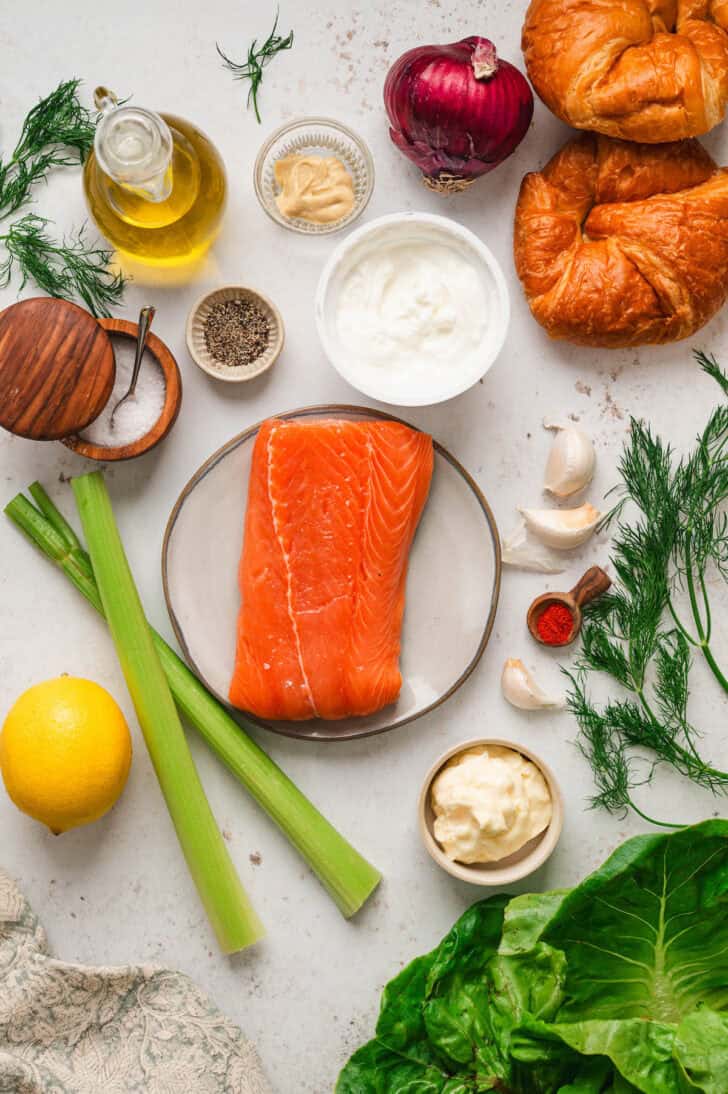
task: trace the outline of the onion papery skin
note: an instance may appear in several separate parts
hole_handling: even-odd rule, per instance
[[[430,45],[415,48],[403,54],[392,66],[385,81],[384,98],[392,141],[423,173],[425,183],[431,188],[445,193],[465,189],[478,177],[491,171],[513,152],[528,130],[533,112],[533,96],[526,78],[515,66],[496,57],[495,47],[487,38],[473,36],[449,45]]]

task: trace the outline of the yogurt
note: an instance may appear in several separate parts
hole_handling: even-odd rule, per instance
[[[376,367],[416,376],[425,384],[434,371],[453,371],[481,345],[492,305],[478,271],[463,253],[434,239],[412,239],[400,241],[395,238],[364,255],[347,276],[340,291],[337,310],[338,333],[344,350]]]
[[[383,218],[357,231],[342,246],[322,275],[325,314],[319,324],[329,356],[343,376],[365,394],[401,405],[424,405],[441,401],[467,389],[483,375],[502,345],[508,321],[508,297],[502,273],[487,249],[471,232],[443,217],[413,214]]]

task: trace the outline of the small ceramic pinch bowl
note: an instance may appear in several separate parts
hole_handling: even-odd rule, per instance
[[[116,447],[104,445],[84,439],[82,435],[76,434],[63,438],[62,443],[78,454],[87,458],[104,462],[128,460],[144,454],[157,446],[171,430],[178,416],[182,399],[182,384],[179,369],[171,351],[157,335],[150,331],[148,335],[144,353],[152,356],[163,374],[165,383],[165,399],[160,416],[146,434],[130,443]],[[125,339],[133,346],[137,339],[138,323],[122,319],[102,318],[97,321],[109,335],[113,344],[116,339]],[[146,367],[143,359],[142,370]]]
[[[512,741],[495,738],[476,738],[456,745],[443,754],[432,766],[425,777],[418,801],[418,818],[421,835],[426,849],[435,862],[454,878],[484,887],[490,887],[511,884],[528,876],[542,866],[556,847],[562,831],[564,810],[562,794],[554,774],[545,762],[528,748]],[[434,835],[434,814],[431,804],[431,789],[434,779],[450,760],[466,751],[487,746],[501,746],[519,753],[538,767],[548,785],[552,802],[552,815],[549,825],[520,849],[507,857],[491,863],[465,864],[454,861],[447,857]]]
[[[368,203],[374,187],[374,164],[370,151],[362,139],[341,123],[321,116],[294,120],[275,131],[267,140],[258,153],[254,169],[254,184],[256,195],[264,211],[278,224],[294,232],[310,235],[327,235],[349,226],[361,214]],[[352,177],[354,192],[354,206],[348,215],[332,223],[320,224],[283,215],[276,202],[280,189],[275,177],[275,163],[289,154],[323,156],[334,156],[342,162]]]
[[[218,380],[234,383],[244,382],[257,377],[272,367],[282,351],[285,336],[283,320],[279,311],[267,297],[251,288],[240,286],[225,286],[210,291],[200,298],[189,313],[186,326],[186,343],[191,357],[201,370]],[[217,304],[236,299],[247,300],[257,305],[267,319],[270,331],[269,341],[264,351],[248,365],[231,366],[218,361],[208,349],[205,338],[205,324],[212,309]]]

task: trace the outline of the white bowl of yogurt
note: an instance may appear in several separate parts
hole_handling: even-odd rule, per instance
[[[352,232],[334,251],[323,270],[316,291],[315,310],[317,327],[326,355],[339,374],[360,392],[379,401],[400,406],[432,405],[461,394],[482,378],[495,361],[505,341],[510,314],[509,292],[502,270],[489,248],[471,231],[447,217],[415,212],[389,215],[374,220]]]

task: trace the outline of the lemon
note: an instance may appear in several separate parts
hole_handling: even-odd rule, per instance
[[[0,734],[0,769],[8,794],[16,806],[57,833],[97,820],[115,804],[125,785],[131,763],[132,747],[128,726],[118,705],[105,689],[88,679],[62,676],[33,686],[20,696],[8,714]]]

